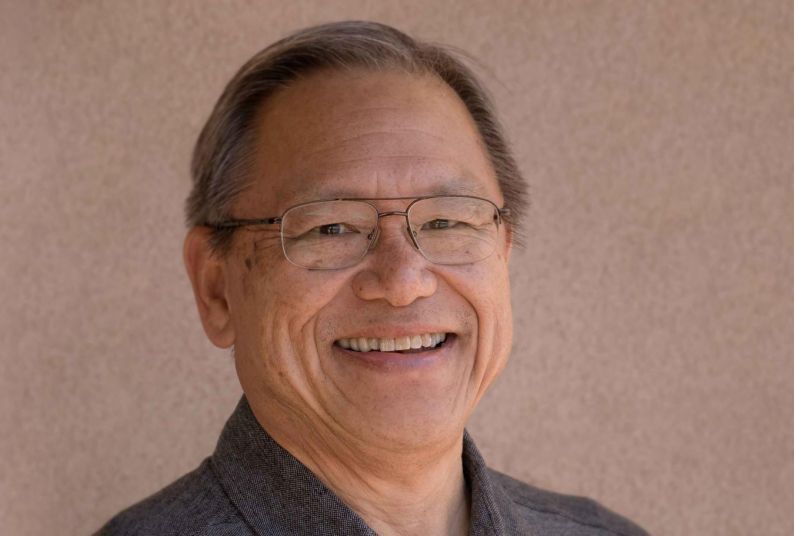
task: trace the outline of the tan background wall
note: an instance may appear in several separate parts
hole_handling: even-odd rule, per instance
[[[205,342],[181,264],[182,203],[188,188],[187,164],[193,140],[227,78],[255,51],[294,28],[342,18],[373,18],[421,36],[457,45],[479,57],[497,81],[491,85],[523,168],[531,183],[534,202],[525,250],[517,253],[512,266],[517,333],[511,366],[472,420],[471,429],[492,465],[538,485],[594,497],[659,534],[786,535],[794,534],[794,291],[794,4],[789,1],[600,1],[316,2],[39,2],[3,0],[0,4],[0,338],[0,533],[7,535],[87,534],[114,513],[191,469],[208,453],[240,393],[229,355]]]

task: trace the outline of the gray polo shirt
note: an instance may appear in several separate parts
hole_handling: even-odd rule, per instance
[[[214,453],[196,469],[154,495],[118,514],[98,532],[98,536],[207,535],[217,536],[284,535],[360,535],[375,536],[375,532],[299,461],[275,442],[256,420],[244,396],[224,428]],[[470,535],[500,535],[527,534],[549,536],[619,535],[624,536],[647,535],[641,528],[588,499],[561,495],[532,487],[487,468],[469,435],[465,434],[462,460],[471,498]]]

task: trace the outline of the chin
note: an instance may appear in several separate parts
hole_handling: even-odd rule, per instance
[[[361,389],[358,394],[362,403],[348,406],[345,420],[352,434],[365,442],[388,448],[413,448],[422,447],[441,442],[447,443],[462,434],[468,412],[462,407],[458,406],[462,399],[452,395],[440,396],[444,392],[427,385],[422,386],[412,385],[386,392],[382,391],[371,392],[367,389]]]

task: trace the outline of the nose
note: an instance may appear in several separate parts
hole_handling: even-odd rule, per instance
[[[387,229],[382,221],[382,227],[375,246],[371,249],[352,282],[355,294],[363,300],[384,300],[394,307],[400,307],[409,305],[419,298],[428,297],[434,293],[437,287],[436,275],[429,269],[430,263],[415,249],[404,225],[389,225]]]

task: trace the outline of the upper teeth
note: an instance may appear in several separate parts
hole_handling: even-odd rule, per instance
[[[336,343],[341,347],[347,349],[364,352],[373,351],[397,351],[422,348],[435,346],[446,339],[446,333],[429,333],[425,334],[390,338],[345,338],[337,340]]]

